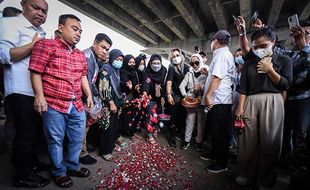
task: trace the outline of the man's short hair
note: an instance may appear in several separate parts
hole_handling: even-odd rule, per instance
[[[63,14],[65,15],[60,15],[59,18],[58,22],[59,26],[60,24],[64,25],[67,19],[74,19],[80,22],[82,21],[76,16],[72,14]]]
[[[22,11],[14,7],[5,7],[3,10],[3,17],[12,17],[17,16],[22,13]]]
[[[112,41],[106,34],[102,33],[98,33],[95,38],[95,42],[98,43],[99,43],[104,40],[105,41],[111,46],[112,46]]]

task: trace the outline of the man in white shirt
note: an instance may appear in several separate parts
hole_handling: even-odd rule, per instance
[[[227,46],[231,38],[230,34],[226,30],[221,30],[214,34],[211,44],[211,50],[213,53],[213,59],[209,67],[209,72],[207,80],[205,84],[204,93],[202,104],[206,106],[206,110],[208,110],[207,117],[207,126],[211,128],[212,143],[212,149],[210,154],[202,154],[200,157],[205,160],[216,160],[215,164],[212,164],[206,168],[210,172],[217,173],[228,170],[227,165],[228,164],[229,140],[230,131],[232,127],[232,116],[231,112],[232,100],[232,78],[235,69],[234,58]]]
[[[7,54],[5,58],[0,60],[4,65],[4,73],[5,93],[6,103],[11,108],[12,114],[14,117],[16,134],[13,149],[13,162],[15,170],[15,176],[14,185],[20,187],[26,187],[37,188],[42,187],[50,183],[50,180],[39,175],[33,170],[37,165],[36,161],[33,155],[35,155],[35,147],[38,130],[41,125],[40,117],[33,107],[34,99],[34,95],[31,84],[30,75],[28,68],[31,50],[36,41],[42,39],[45,35],[44,30],[40,27],[45,21],[47,16],[48,6],[45,0],[22,0],[21,3],[23,13],[17,17],[5,18],[0,20],[0,49]]]

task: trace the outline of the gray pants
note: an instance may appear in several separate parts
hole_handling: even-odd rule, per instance
[[[206,117],[202,106],[200,106],[197,108],[187,109],[186,127],[185,132],[185,140],[186,142],[190,142],[192,135],[193,130],[196,120],[196,116],[197,118],[197,131],[196,142],[201,144],[204,136],[205,122],[205,117]]]
[[[282,139],[284,119],[284,102],[280,93],[262,93],[248,96],[245,104],[244,119],[246,126],[239,137],[239,142],[237,164],[239,175],[250,179],[257,179],[259,185],[267,186],[274,186],[277,177],[276,170],[277,162],[279,158],[281,150]]]

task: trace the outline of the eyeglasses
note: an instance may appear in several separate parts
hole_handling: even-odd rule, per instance
[[[201,63],[198,61],[194,61],[196,62],[190,62],[190,65],[192,66],[196,65],[197,66]]]

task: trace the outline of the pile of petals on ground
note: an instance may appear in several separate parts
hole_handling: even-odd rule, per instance
[[[192,189],[193,184],[197,183],[202,178],[191,170],[191,165],[186,163],[182,158],[181,154],[175,152],[172,148],[159,145],[150,145],[144,142],[139,142],[137,143],[130,143],[127,148],[118,154],[118,159],[114,160],[116,166],[112,171],[112,172],[104,176],[99,185],[95,186],[97,190],[102,189],[172,189]],[[97,171],[101,172],[101,167]]]

